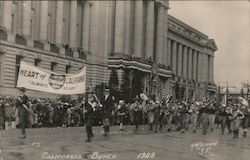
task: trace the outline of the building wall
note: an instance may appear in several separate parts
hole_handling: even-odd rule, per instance
[[[170,66],[173,73],[181,79],[181,84],[190,89],[195,86],[183,82],[183,80],[194,81],[199,84],[197,90],[203,91],[208,82],[213,82],[213,71],[214,51],[213,44],[207,36],[168,14],[168,0],[150,1],[46,1],[0,1],[0,25],[5,27],[8,34],[8,41],[0,41],[1,53],[1,79],[0,83],[3,88],[14,88],[16,80],[15,72],[16,68],[16,55],[21,55],[26,62],[34,63],[34,59],[41,59],[40,67],[50,70],[50,65],[52,61],[57,63],[55,71],[64,73],[66,65],[70,65],[70,72],[75,72],[82,66],[87,65],[87,85],[93,87],[102,83],[107,83],[109,78],[108,59],[114,53],[120,53],[126,55],[133,55],[138,57],[147,58],[152,57],[158,63]],[[27,45],[18,45],[15,41],[16,34],[20,34],[27,39]],[[161,95],[164,96],[167,92],[166,88],[170,87],[170,81],[162,83],[162,91]],[[44,45],[43,49],[34,48],[34,41],[42,42]],[[59,54],[51,52],[51,43],[59,48]],[[79,47],[88,59],[84,60],[79,59]],[[73,52],[73,56],[67,56],[67,47],[71,48]],[[19,91],[13,89],[15,93]]]

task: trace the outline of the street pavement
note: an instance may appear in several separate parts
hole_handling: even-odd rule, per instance
[[[53,159],[61,160],[68,159],[105,159],[128,160],[148,159],[161,160],[250,160],[250,135],[246,138],[242,137],[241,133],[239,139],[233,139],[233,134],[226,133],[223,137],[220,133],[220,129],[215,129],[214,132],[210,132],[206,135],[201,135],[201,130],[199,129],[195,134],[188,130],[183,134],[176,131],[167,132],[166,129],[159,133],[149,132],[147,126],[140,126],[140,130],[137,134],[133,132],[134,126],[124,126],[125,130],[120,132],[118,126],[112,126],[110,137],[103,137],[102,127],[94,127],[94,137],[92,142],[90,143],[85,142],[86,135],[84,127],[60,128],[49,128],[27,129],[27,139],[17,139],[20,134],[20,130],[16,129],[8,130],[0,130],[0,160],[30,160]]]

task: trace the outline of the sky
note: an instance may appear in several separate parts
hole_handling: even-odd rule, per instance
[[[173,1],[169,0],[169,14],[177,18],[187,24],[207,35],[210,38],[214,39],[218,48],[219,49],[215,52],[214,71],[214,77],[215,83],[225,87],[228,82],[229,86],[241,87],[241,82],[245,82],[249,81],[250,85],[250,0],[240,1],[214,1],[216,0],[210,1],[177,1],[175,0]]]

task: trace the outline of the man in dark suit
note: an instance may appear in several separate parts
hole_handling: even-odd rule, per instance
[[[86,133],[87,133],[87,138],[86,142],[90,142],[92,137],[93,137],[93,133],[92,128],[94,121],[94,116],[95,104],[93,94],[89,93],[88,94],[88,98],[85,104],[84,112]]]
[[[111,95],[110,90],[109,88],[106,88],[104,94],[103,99],[102,97],[103,113],[103,120],[104,132],[104,136],[109,136],[109,132],[110,124],[111,117],[114,112],[114,106],[115,100],[114,96]]]
[[[27,96],[23,94],[24,95],[19,96],[16,102],[16,108],[18,109],[19,123],[20,129],[21,127],[22,136],[18,137],[23,139],[26,138],[26,133],[25,128],[28,126],[29,122],[29,111],[27,103],[28,103],[28,98]]]

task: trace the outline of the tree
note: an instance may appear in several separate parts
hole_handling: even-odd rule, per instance
[[[109,85],[110,88],[113,89],[117,88],[119,83],[118,81],[118,77],[116,69],[112,69],[110,74]]]
[[[123,73],[121,85],[121,92],[122,92],[121,96],[125,98],[124,99],[127,101],[130,101],[131,100],[130,93],[131,88],[130,83],[131,83],[130,80],[129,69],[127,68],[125,68]]]
[[[132,97],[134,98],[135,96],[140,94],[141,92],[142,94],[143,88],[142,79],[141,79],[143,75],[142,75],[143,73],[137,70],[135,70],[134,75],[132,82]]]
[[[112,69],[110,75],[109,83],[110,91],[114,96],[117,100],[118,99],[120,98],[120,91],[118,90],[119,80],[118,82],[118,77],[116,69]]]

